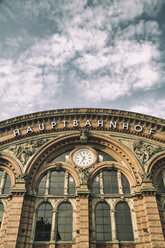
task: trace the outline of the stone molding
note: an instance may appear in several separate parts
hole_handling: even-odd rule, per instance
[[[87,126],[87,130],[99,130],[111,132],[116,132],[129,134],[138,136],[158,141],[164,143],[165,141],[164,133],[165,129],[165,120],[158,118],[146,115],[125,111],[105,109],[92,109],[71,109],[55,110],[35,113],[33,114],[25,115],[0,122],[0,143],[1,145],[29,137],[43,134],[47,134],[57,132],[78,130],[82,130],[85,128],[71,125],[66,126],[64,125],[60,125],[54,128],[42,129],[42,124],[50,123],[54,121],[65,121],[71,122],[76,119],[76,120],[81,122],[87,119],[96,123],[92,126]],[[101,122],[103,121],[107,122],[111,121],[115,122],[116,120],[119,124],[124,123],[129,123],[131,127],[130,129],[120,127],[119,129],[114,128],[107,125],[100,126],[96,124],[97,121]],[[141,125],[145,128],[144,132],[136,132],[133,127],[133,126]],[[14,137],[13,130],[18,130],[16,129],[24,130],[23,134]],[[26,133],[24,129],[29,126],[34,127],[34,131]],[[158,132],[153,135],[150,134],[149,129],[154,129]],[[40,131],[36,131],[36,125],[41,125]]]

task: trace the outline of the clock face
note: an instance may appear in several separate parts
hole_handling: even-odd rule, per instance
[[[94,156],[93,152],[88,149],[84,148],[85,149],[80,149],[74,153],[76,154],[73,155],[73,159],[76,164],[83,167],[90,166],[94,161]]]

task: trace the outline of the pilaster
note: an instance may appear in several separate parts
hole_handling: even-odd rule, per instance
[[[135,196],[134,200],[134,204],[137,221],[138,232],[139,240],[139,245],[137,245],[137,247],[142,248],[163,248],[164,246],[164,239],[161,224],[157,203],[156,196],[156,191],[155,189],[150,182],[146,183],[146,182],[141,186],[143,186],[140,193]]]
[[[89,248],[89,196],[90,192],[87,187],[87,185],[81,185],[80,189],[78,191],[79,210],[79,230],[76,231],[79,233],[79,241],[76,247],[79,248]]]

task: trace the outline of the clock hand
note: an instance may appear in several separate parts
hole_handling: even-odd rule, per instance
[[[82,156],[83,158],[80,164],[84,161],[85,157],[86,156]]]

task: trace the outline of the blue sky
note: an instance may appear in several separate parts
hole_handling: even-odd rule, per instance
[[[163,118],[165,114],[165,11],[165,0],[159,0],[0,0],[0,120],[8,119],[15,116],[52,109],[63,108],[95,107],[127,110],[152,115]]]

